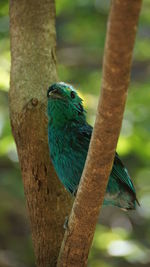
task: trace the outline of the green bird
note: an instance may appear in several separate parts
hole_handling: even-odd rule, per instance
[[[47,92],[48,104],[47,110],[48,116],[48,141],[50,154],[54,167],[59,178],[65,187],[72,195],[76,194],[86,159],[88,150],[93,128],[87,123],[85,114],[86,114],[81,99],[74,88],[70,85],[62,82],[51,84]],[[115,155],[113,166],[109,178],[104,199],[103,205],[110,205],[119,207],[128,210],[135,209],[137,200],[134,186],[127,170],[121,161],[117,153]]]

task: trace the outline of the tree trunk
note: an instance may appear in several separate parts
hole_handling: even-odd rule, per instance
[[[71,202],[70,198],[59,182],[54,171],[49,155],[47,137],[47,126],[46,107],[47,103],[46,92],[49,85],[57,80],[56,66],[55,45],[56,34],[55,33],[55,9],[54,0],[10,0],[10,23],[11,45],[11,79],[10,84],[11,86],[9,98],[10,102],[10,115],[13,134],[16,142],[22,174],[26,199],[29,212],[34,249],[37,266],[55,266],[64,232],[63,227],[64,220],[66,213],[68,216],[71,206]]]
[[[68,228],[65,234],[60,253],[58,264],[59,267],[82,267],[87,265],[88,254],[92,241],[96,224],[101,206],[102,205],[108,179],[111,169],[118,138],[121,126],[130,77],[130,72],[132,56],[137,25],[139,14],[141,7],[141,0],[113,0],[111,6],[110,14],[108,22],[108,26],[103,67],[103,75],[101,95],[99,101],[95,125],[93,132],[88,155],[78,191],[73,207],[69,221]]]

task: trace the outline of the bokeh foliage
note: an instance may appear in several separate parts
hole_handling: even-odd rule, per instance
[[[126,213],[116,208],[104,208],[102,211],[96,231],[91,252],[89,258],[89,266],[95,267],[124,266],[150,266],[150,260],[150,178],[150,77],[150,17],[149,13],[150,7],[150,0],[144,0],[140,19],[138,32],[133,57],[133,66],[131,76],[131,81],[125,113],[117,150],[128,168],[137,189],[138,196],[141,206],[134,212],[130,212]],[[56,1],[57,23],[56,21],[57,35],[57,43],[58,71],[60,80],[71,83],[78,89],[81,96],[84,100],[85,106],[88,112],[87,116],[89,123],[94,124],[96,109],[100,87],[102,72],[102,63],[104,47],[107,19],[110,1],[106,0],[80,0],[74,1],[63,0]],[[33,253],[25,205],[23,189],[16,150],[10,128],[8,104],[9,75],[10,67],[9,23],[8,8],[8,0],[1,0],[0,3],[0,267],[9,266],[23,267],[27,266],[29,267],[34,266]]]

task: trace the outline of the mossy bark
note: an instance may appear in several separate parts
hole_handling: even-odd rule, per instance
[[[57,80],[55,47],[56,45],[55,22],[55,5],[54,0],[10,0],[10,25],[11,47],[11,73],[9,98],[10,102],[10,115],[13,134],[16,142],[24,185],[24,189],[29,213],[32,233],[33,243],[37,266],[56,266],[57,259],[64,232],[63,228],[64,218],[69,213],[71,205],[70,198],[63,188],[55,174],[49,155],[47,137],[47,128],[46,105],[47,105],[46,92],[49,85]]]
[[[58,264],[59,267],[82,267],[87,265],[88,256],[94,233],[96,224],[101,206],[103,202],[106,187],[111,169],[122,121],[130,77],[131,62],[139,14],[141,7],[141,0],[112,0],[110,13],[108,21],[108,25],[103,67],[103,75],[101,93],[98,106],[96,120],[93,132],[89,150],[84,170],[82,176],[81,181],[73,207],[68,226],[61,249]]]

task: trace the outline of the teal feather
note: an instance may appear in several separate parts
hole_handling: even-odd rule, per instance
[[[56,83],[49,88],[47,93],[48,101],[48,107],[47,109],[49,122],[48,123],[48,140],[51,158],[58,176],[65,187],[72,195],[77,191],[86,158],[93,128],[86,122],[85,111],[82,104],[82,100],[72,86],[64,83]],[[111,173],[110,174],[103,204],[117,206],[124,209],[135,209],[137,200],[136,197],[136,191],[127,170],[121,161],[117,153],[116,152]]]

